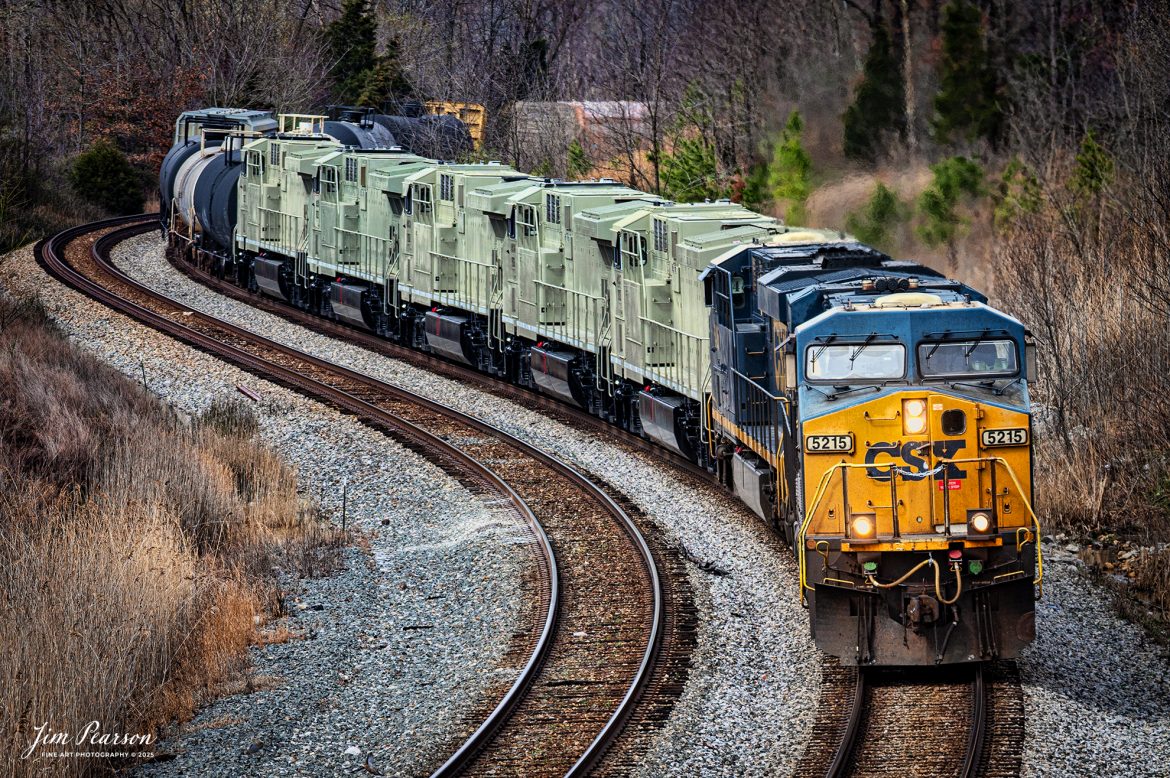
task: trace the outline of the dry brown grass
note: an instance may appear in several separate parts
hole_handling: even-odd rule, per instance
[[[1036,442],[1035,477],[1038,508],[1049,532],[1063,532],[1115,554],[1123,550],[1139,552],[1123,566],[1102,564],[1102,573],[1119,571],[1128,576],[1128,586],[1106,575],[1102,579],[1119,593],[1121,612],[1148,626],[1155,636],[1170,633],[1170,554],[1163,550],[1170,537],[1170,208],[1164,196],[1170,183],[1170,158],[1137,174],[1122,172],[1098,193],[1087,192],[1068,185],[1069,175],[1054,175],[1036,212],[1021,215],[1017,226],[998,244],[997,264],[1004,307],[1024,320],[1039,341],[1043,381],[1033,396],[1039,433]]]
[[[186,422],[128,380],[67,344],[35,302],[0,299],[0,626],[0,736],[5,742],[0,768],[3,775],[85,775],[110,769],[104,759],[20,759],[38,726],[47,722],[53,731],[74,733],[96,719],[104,732],[155,733],[165,723],[189,718],[198,704],[239,675],[259,617],[277,609],[276,571],[281,567],[304,575],[330,568],[341,538],[320,524],[315,511],[297,497],[295,472],[256,440],[256,419],[241,405],[220,402],[193,423]]]

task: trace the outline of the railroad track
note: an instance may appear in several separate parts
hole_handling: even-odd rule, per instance
[[[954,776],[965,777],[1018,775],[1023,728],[1022,696],[1013,663],[994,665],[977,664],[944,668],[916,668],[906,671],[849,668],[827,663],[822,684],[822,706],[798,774],[841,778],[845,776]]]
[[[503,505],[530,528],[541,551],[539,597],[544,615],[522,671],[471,735],[434,774],[438,776],[466,774],[582,775],[598,767],[630,719],[646,718],[636,712],[641,702],[664,716],[661,695],[672,687],[659,662],[666,639],[666,595],[653,553],[633,520],[606,492],[570,466],[492,426],[403,389],[338,366],[200,313],[138,284],[112,266],[108,253],[118,243],[156,228],[153,214],[105,221],[70,229],[37,245],[38,260],[55,277],[79,291],[147,325],[273,381],[319,399],[389,433],[460,478],[476,494]]]

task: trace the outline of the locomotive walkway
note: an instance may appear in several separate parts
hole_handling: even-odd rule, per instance
[[[70,286],[154,328],[262,376],[333,405],[390,434],[460,479],[473,493],[490,498],[530,530],[540,551],[535,591],[542,619],[531,635],[523,669],[492,710],[468,714],[484,721],[435,774],[583,774],[598,767],[631,718],[645,718],[635,710],[657,700],[655,666],[660,661],[667,618],[663,581],[651,549],[628,513],[598,486],[566,464],[492,426],[404,390],[310,356],[183,306],[134,282],[110,265],[109,252],[117,243],[156,228],[153,216],[109,220],[68,230],[38,245],[38,258],[50,273]]]

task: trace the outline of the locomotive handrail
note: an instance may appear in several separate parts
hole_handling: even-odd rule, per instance
[[[1022,487],[1013,469],[1007,461],[1000,457],[985,457],[983,458],[970,458],[943,460],[939,462],[958,464],[989,462],[993,464],[1002,464],[1011,478],[1033,522],[1035,528],[1036,538],[1037,575],[1032,584],[1039,586],[1042,595],[1043,563],[1042,550],[1040,541],[1041,531],[1039,519]]]
[[[806,570],[806,543],[807,533],[813,517],[825,495],[833,474],[839,470],[863,468],[888,469],[892,478],[896,478],[896,469],[892,462],[888,464],[875,464],[839,462],[832,465],[821,477],[812,502],[807,510],[798,534],[797,550],[799,559],[799,573],[801,597],[802,603],[806,602],[805,590],[814,590],[808,584]],[[940,464],[956,464],[991,463],[993,467],[997,464],[1003,465],[1016,487],[1018,493],[1026,508],[1035,528],[1037,565],[1037,574],[1032,583],[1039,588],[1039,596],[1042,596],[1043,564],[1042,551],[1040,542],[1041,532],[1039,519],[1010,464],[1001,457],[976,457],[960,459],[938,460]],[[844,520],[848,522],[847,515]]]

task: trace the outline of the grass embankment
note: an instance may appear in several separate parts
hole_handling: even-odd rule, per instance
[[[112,765],[101,759],[20,759],[42,723],[54,732],[78,733],[91,721],[100,722],[101,732],[155,733],[163,723],[190,718],[196,705],[246,666],[246,647],[257,638],[257,625],[278,609],[277,571],[303,572],[336,547],[338,538],[320,524],[315,510],[297,497],[295,472],[256,439],[257,421],[245,405],[219,401],[200,417],[187,422],[135,384],[69,344],[38,304],[0,298],[0,732],[3,739],[0,773],[76,775],[108,771]]]

